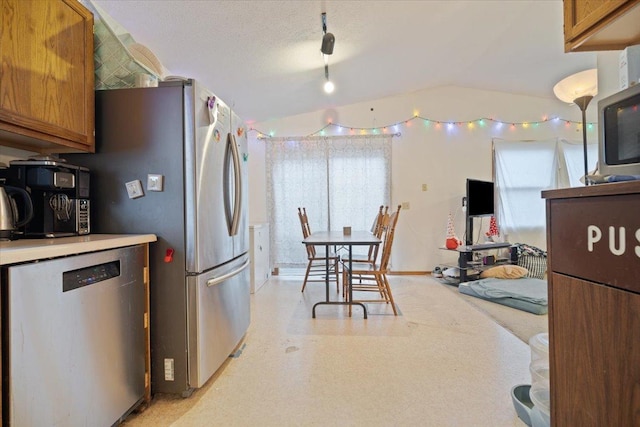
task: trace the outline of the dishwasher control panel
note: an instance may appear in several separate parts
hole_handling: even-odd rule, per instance
[[[120,260],[115,261],[74,270],[63,273],[63,292],[69,291],[106,280],[120,276]]]

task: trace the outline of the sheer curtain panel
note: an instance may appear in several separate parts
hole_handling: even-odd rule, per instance
[[[532,244],[539,247],[545,247],[545,203],[541,196],[541,191],[556,188],[557,182],[558,157],[556,147],[557,141],[555,139],[544,141],[508,141],[494,140],[494,154],[495,186],[497,198],[497,219],[503,233],[507,234],[510,242],[522,242]]]
[[[561,139],[559,146],[560,150],[561,164],[566,167],[566,173],[561,173],[559,179],[559,188],[570,187],[584,186],[584,182],[580,180],[584,174],[584,149],[582,141],[572,141]],[[588,171],[592,171],[597,167],[598,147],[597,143],[587,144]],[[562,172],[562,168],[559,170]]]
[[[582,141],[571,141],[563,139],[556,139],[536,141],[512,141],[493,139],[494,157],[494,175],[497,199],[497,219],[502,231],[508,235],[508,241],[528,243],[542,248],[546,247],[546,205],[540,194],[542,190],[581,186],[585,185],[580,180],[584,173],[584,151]],[[597,161],[597,143],[587,145],[589,171],[595,169]]]
[[[275,267],[303,267],[307,262],[305,250],[301,243],[302,237],[297,211],[297,207],[305,207],[309,218],[309,224],[312,231],[331,230],[341,230],[345,226],[350,226],[354,229],[370,229],[380,204],[388,205],[390,200],[391,160],[391,142],[394,135],[368,135],[362,136],[280,138],[265,138],[266,150],[267,205],[271,229],[271,256]]]

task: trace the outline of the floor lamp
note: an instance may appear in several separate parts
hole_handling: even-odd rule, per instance
[[[584,181],[585,185],[589,185],[589,181],[587,177],[588,173],[586,124],[586,109],[590,102],[597,93],[597,69],[590,69],[568,76],[556,84],[553,89],[554,93],[559,100],[569,103],[574,103],[580,108],[582,115],[582,127],[584,158]]]

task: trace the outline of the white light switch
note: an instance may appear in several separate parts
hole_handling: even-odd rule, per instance
[[[163,191],[163,175],[159,174],[148,174],[147,177],[147,190],[150,191],[159,191],[159,192]]]
[[[130,181],[125,184],[128,195],[128,197],[132,199],[144,196],[144,194],[141,181],[139,180],[133,180],[135,181]]]

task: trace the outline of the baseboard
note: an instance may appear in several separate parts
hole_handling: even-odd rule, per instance
[[[431,273],[428,271],[389,271],[388,274],[391,275],[426,275]]]
[[[427,275],[431,274],[431,271],[389,271],[388,274],[391,275]],[[280,275],[280,272],[278,267],[272,269],[271,276],[276,276]],[[301,269],[301,274],[304,275],[304,268]]]

